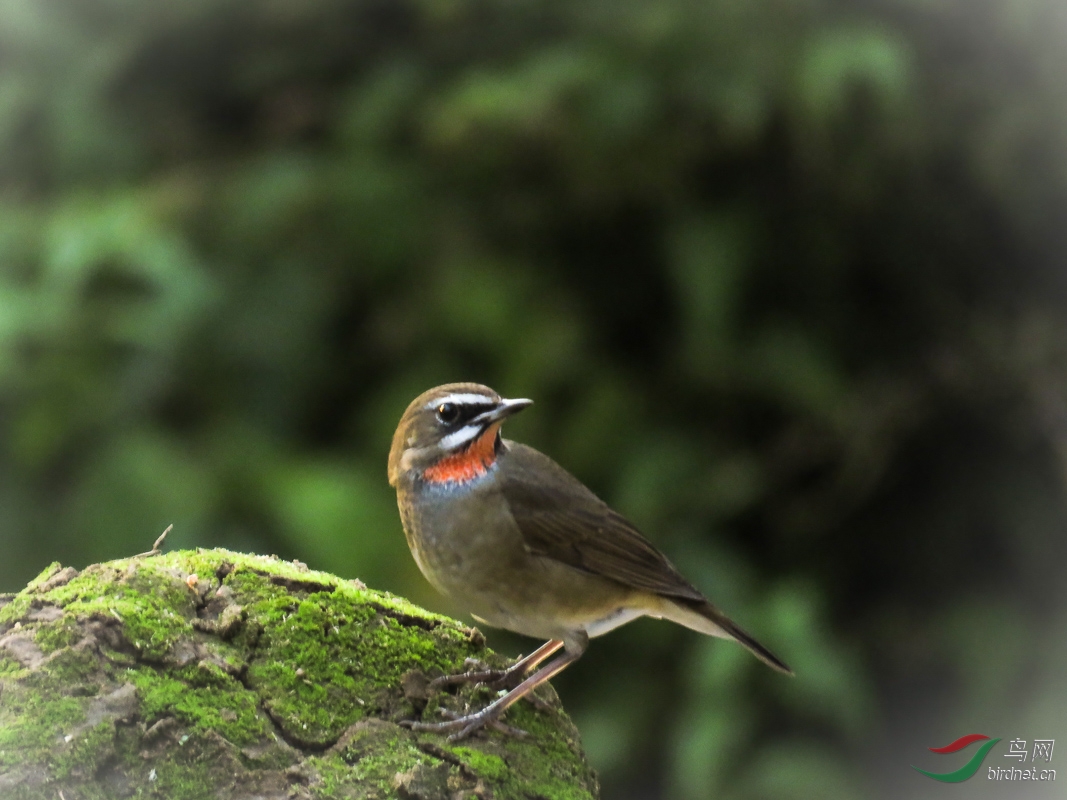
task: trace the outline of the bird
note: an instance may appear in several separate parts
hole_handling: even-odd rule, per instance
[[[503,727],[501,717],[507,708],[581,657],[591,640],[642,616],[666,619],[704,634],[735,640],[768,666],[792,676],[792,669],[716,607],[632,524],[552,459],[533,448],[501,437],[501,427],[508,418],[532,405],[532,399],[505,399],[488,386],[468,382],[439,385],[416,397],[404,411],[393,437],[388,460],[388,481],[396,490],[403,531],[414,559],[429,584],[467,610],[479,623],[547,641],[506,670],[472,670],[439,679],[433,685],[476,681],[509,690],[481,710],[438,722],[405,720],[405,727],[448,734],[451,741],[462,739],[485,726]]]

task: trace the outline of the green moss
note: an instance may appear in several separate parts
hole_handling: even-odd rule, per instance
[[[246,606],[249,618],[262,625],[264,629],[256,655],[248,670],[249,684],[260,692],[275,718],[281,719],[288,734],[303,742],[326,743],[335,740],[350,725],[363,717],[366,687],[357,680],[358,668],[355,651],[363,630],[373,620],[373,613],[365,607],[357,607],[339,599],[337,608],[331,608],[328,599],[333,596],[317,593],[299,603],[279,588],[277,595]]]
[[[15,596],[13,600],[0,608],[0,632],[3,632],[10,628],[16,621],[23,619],[31,608],[33,598],[28,589]]]
[[[4,655],[0,655],[0,679],[7,677],[14,677],[25,671],[21,664],[12,658],[8,657]]]
[[[85,777],[95,774],[99,766],[113,754],[112,744],[114,737],[114,722],[104,720],[91,729],[73,735],[68,750],[62,751],[52,759],[52,777],[57,780],[63,780],[72,777]]]
[[[453,747],[451,752],[460,758],[463,764],[479,776],[495,781],[502,781],[508,776],[508,767],[504,759],[499,756],[483,752],[467,747]]]
[[[350,766],[337,756],[309,758],[306,763],[307,769],[315,774],[317,779],[312,787],[312,796],[321,800],[341,800],[355,795],[351,788],[353,774]],[[364,785],[364,793],[359,796],[368,798],[385,796],[389,788],[381,783]]]
[[[98,689],[101,667],[95,655],[88,649],[63,648],[55,652],[50,658],[48,664],[47,675],[43,675],[39,672],[27,676],[25,682],[27,686],[43,689],[57,685],[62,686],[65,693],[69,695],[84,696],[96,695]]]
[[[174,716],[195,730],[213,730],[238,746],[244,746],[269,736],[271,732],[270,723],[259,710],[256,696],[244,688],[240,683],[221,672],[217,673],[217,683],[202,684],[204,676],[195,674],[200,668],[187,668],[177,672],[178,678],[168,676],[150,667],[127,670],[128,679],[137,687],[141,704],[141,714],[149,725],[164,716]]]
[[[350,790],[357,775],[362,792],[359,797],[384,797],[391,791],[392,781],[396,773],[410,768],[415,765],[435,761],[416,748],[413,734],[395,725],[378,720],[371,719],[350,728],[335,748],[327,755],[309,760],[308,767],[317,777],[314,787],[315,796],[330,799],[352,796]]]
[[[67,576],[56,563],[0,610],[8,629],[17,623],[48,657],[44,665],[31,671],[9,657],[0,656],[0,774],[32,766],[48,780],[37,789],[18,783],[6,797],[54,800],[58,788],[85,800],[110,798],[118,784],[131,797],[174,798],[229,797],[243,779],[255,783],[273,769],[275,785],[289,786],[285,770],[293,765],[308,777],[308,790],[320,797],[393,798],[422,791],[419,787],[449,785],[451,791],[472,791],[480,780],[499,798],[589,798],[595,780],[581,757],[573,729],[561,714],[537,712],[523,703],[509,714],[509,721],[532,732],[528,741],[486,734],[451,750],[440,736],[412,734],[396,725],[425,702],[405,696],[403,677],[413,670],[427,675],[458,670],[470,655],[496,662],[477,634],[459,623],[423,611],[405,601],[332,576],[276,560],[215,550],[177,553],[92,565],[59,586]],[[458,697],[448,693],[432,698],[424,713],[431,716],[438,704],[486,703],[492,692],[465,686]],[[63,615],[45,622],[36,610],[50,605],[61,609]],[[136,696],[118,691],[125,683],[135,686]],[[106,773],[112,783],[96,782],[92,776]]]
[[[245,606],[250,619],[262,625],[265,631],[249,671],[249,682],[262,692],[274,716],[286,720],[286,732],[300,741],[318,744],[334,740],[349,726],[371,713],[385,712],[392,703],[383,694],[393,693],[403,674],[412,669],[443,670],[456,667],[469,651],[469,644],[452,623],[451,636],[435,636],[419,627],[403,625],[392,616],[380,616],[375,608],[359,601],[358,595],[368,593],[337,586],[332,593],[316,592],[294,604],[292,596],[280,591],[272,597],[263,597]]]
[[[60,562],[56,561],[51,563],[40,573],[27,584],[26,591],[34,591],[51,578],[60,572],[63,568]]]
[[[590,794],[586,788],[593,775],[586,764],[574,756],[578,751],[577,732],[561,713],[545,713],[522,701],[508,711],[507,722],[529,733],[528,741],[536,743],[536,747],[503,747],[500,739],[490,739],[483,744],[450,747],[450,752],[475,774],[493,783],[496,798],[544,797],[548,800],[588,800]]]
[[[588,796],[583,792],[576,792],[576,787],[585,783],[589,775],[589,768],[583,761],[575,758],[575,753],[579,751],[578,732],[560,711],[556,717],[539,712],[527,703],[521,703],[513,710],[509,722],[527,731],[537,744],[537,752],[521,751],[512,762],[513,771],[518,774],[533,774],[538,777],[528,785],[533,795],[540,795],[551,800],[568,800],[572,798]]]
[[[420,767],[434,767],[440,765],[441,761],[423,752],[408,741],[402,741],[377,753],[364,757],[352,764],[335,755],[310,759],[310,765],[318,774],[320,780],[314,788],[314,796],[326,800],[332,800],[339,796],[346,796],[345,788],[357,785],[366,793],[357,796],[392,796],[394,778],[399,773],[407,772]]]
[[[436,766],[442,763],[439,759],[433,758],[410,744],[405,744],[394,751],[366,757],[351,768],[351,775],[358,781],[372,784],[385,785],[390,784],[398,773],[426,766]]]
[[[61,696],[43,696],[35,691],[18,687],[11,687],[5,682],[3,702],[0,706],[0,754],[0,764],[14,764],[21,760],[21,753],[36,750],[48,750],[85,720],[85,711],[88,701],[84,698]]]
[[[48,599],[72,614],[83,619],[95,615],[109,616],[122,624],[125,637],[142,659],[162,660],[175,642],[191,633],[191,620],[195,615],[197,595],[185,584],[182,576],[146,561],[118,562],[88,568],[68,583],[48,594]]]
[[[70,647],[79,641],[83,635],[76,623],[71,618],[65,618],[54,623],[42,625],[35,630],[35,642],[44,654],[48,654],[63,648]]]
[[[141,779],[141,784],[133,797],[137,800],[141,798],[166,798],[166,800],[203,800],[207,798],[223,796],[219,792],[222,783],[210,764],[204,761],[190,763],[186,761],[176,760],[167,760],[154,767],[155,776],[150,772]]]

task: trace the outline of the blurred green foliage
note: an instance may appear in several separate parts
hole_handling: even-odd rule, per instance
[[[475,379],[539,404],[509,425],[509,435],[547,451],[645,529],[702,589],[797,668],[788,682],[732,646],[643,620],[604,638],[558,683],[611,798],[942,797],[906,766],[972,728],[999,736],[1066,737],[1063,567],[1067,556],[1067,236],[1067,14],[1058,2],[977,0],[508,2],[489,0],[308,0],[304,2],[8,0],[0,9],[0,589],[15,590],[53,558],[77,565],[145,550],[169,522],[173,547],[223,545],[297,558],[455,614],[422,580],[407,553],[384,470],[389,437],[408,400],[438,382]],[[514,653],[529,645],[501,636],[492,641]]]

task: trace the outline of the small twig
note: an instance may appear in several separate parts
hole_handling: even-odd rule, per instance
[[[173,527],[173,524],[169,524],[155,541],[151,550],[135,555],[134,558],[153,557],[161,554],[161,548],[167,536]]]
[[[158,553],[161,551],[161,547],[170,531],[173,529],[173,524],[169,524],[163,531],[153,544],[152,553]]]

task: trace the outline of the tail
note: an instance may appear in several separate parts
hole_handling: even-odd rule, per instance
[[[793,676],[794,674],[791,668],[709,602],[661,597],[662,603],[660,611],[663,617],[691,629],[705,634],[737,641],[761,661],[777,671]]]

